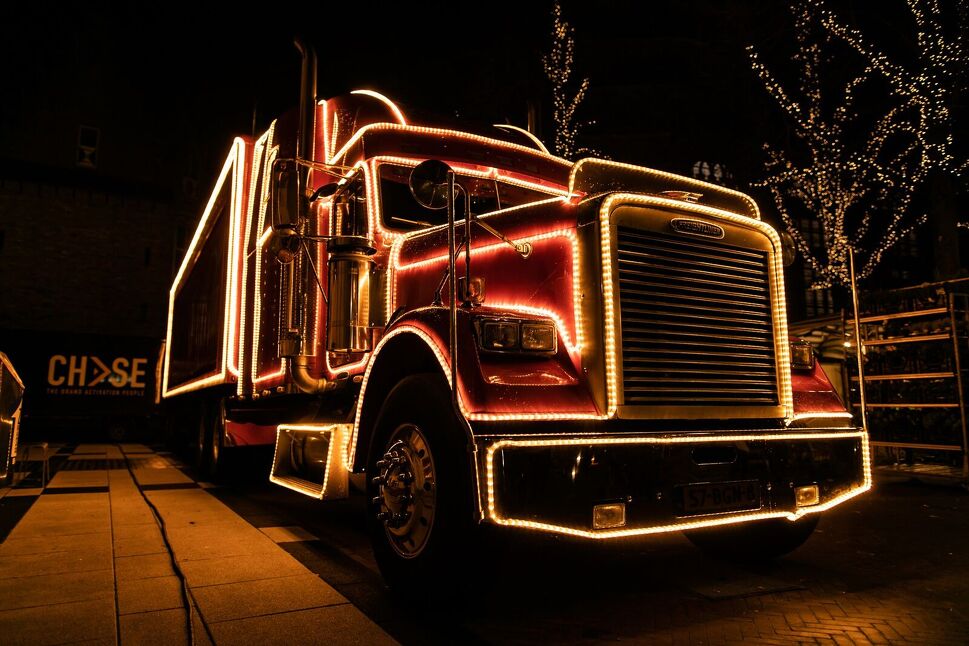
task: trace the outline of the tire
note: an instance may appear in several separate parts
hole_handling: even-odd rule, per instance
[[[379,412],[367,464],[368,530],[377,563],[387,583],[393,588],[414,590],[415,583],[426,593],[451,589],[451,584],[460,585],[459,577],[466,577],[468,569],[469,542],[473,534],[472,501],[466,436],[455,417],[446,383],[440,375],[422,374],[405,378],[391,392]]]
[[[209,440],[206,446],[207,453],[206,468],[205,474],[214,482],[219,482],[227,479],[230,471],[230,451],[226,451],[225,438],[225,426],[226,416],[225,403],[223,399],[219,399],[214,405],[208,419],[208,424],[210,433]]]
[[[808,540],[819,522],[819,514],[812,514],[793,522],[783,518],[758,521],[749,523],[709,528],[685,532],[686,537],[701,550],[714,557],[730,560],[752,562],[773,560],[794,551]]]
[[[211,432],[208,411],[206,405],[202,404],[195,408],[196,416],[195,422],[196,426],[196,432],[195,443],[193,447],[193,463],[197,477],[201,479],[207,478],[209,467],[209,461],[211,453]]]

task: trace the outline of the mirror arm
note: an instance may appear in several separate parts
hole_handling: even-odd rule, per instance
[[[325,304],[329,306],[327,295],[323,287],[316,267],[305,241],[308,237],[305,236],[300,239],[301,246],[309,263],[316,281],[319,288]]]

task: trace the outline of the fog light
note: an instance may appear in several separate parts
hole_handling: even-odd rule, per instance
[[[808,485],[795,488],[795,497],[797,507],[803,507],[817,505],[820,500],[818,485]]]
[[[603,504],[594,506],[593,513],[593,529],[599,529],[613,528],[625,526],[626,522],[625,513],[625,503],[612,503],[610,504]]]

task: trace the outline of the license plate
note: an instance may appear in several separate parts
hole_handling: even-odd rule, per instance
[[[758,481],[739,481],[735,482],[688,485],[680,487],[682,498],[682,507],[684,515],[719,513],[733,511],[760,509],[761,505],[760,485]]]

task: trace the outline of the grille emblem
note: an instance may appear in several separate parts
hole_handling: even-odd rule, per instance
[[[717,225],[703,221],[690,219],[676,218],[670,221],[671,228],[680,233],[688,234],[720,239],[724,238],[725,233],[723,228]]]

